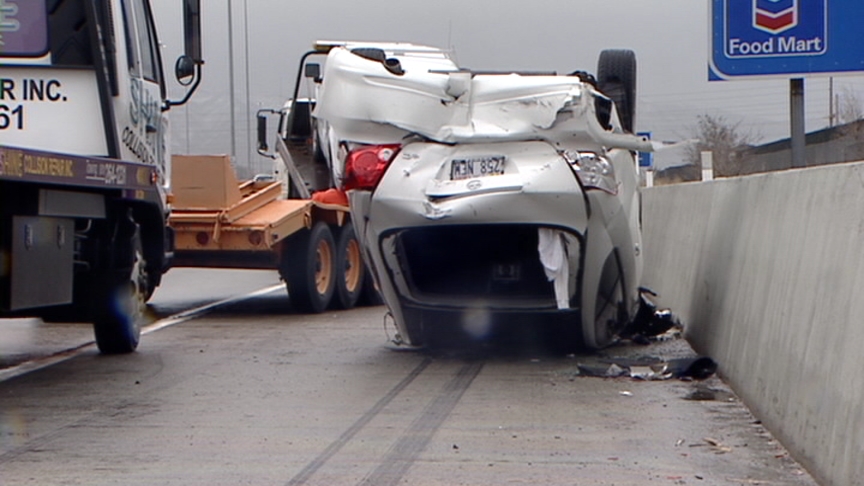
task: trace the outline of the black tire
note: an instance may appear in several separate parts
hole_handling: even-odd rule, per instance
[[[382,296],[376,285],[369,267],[365,268],[364,280],[358,305],[365,306],[379,306],[385,304]]]
[[[94,333],[97,345],[100,351],[105,354],[129,353],[136,349],[140,341],[141,327],[146,309],[146,296],[149,287],[148,278],[139,229],[137,225],[133,235],[124,248],[116,248],[114,261],[106,268],[99,284],[95,305]]]
[[[591,349],[601,349],[613,344],[616,340],[619,332],[624,328],[626,321],[624,314],[624,284],[617,257],[613,254],[609,256],[603,268],[601,279],[595,301],[593,322],[585,323],[592,326],[593,333],[583,332],[584,345]]]
[[[336,277],[334,257],[336,253],[333,236],[328,226],[322,222],[318,222],[309,230],[303,230],[289,238],[283,250],[283,266],[281,270],[293,307],[299,311],[309,313],[319,313],[327,309],[334,292]]]
[[[153,295],[155,291],[157,286],[152,284],[152,279],[148,279],[148,284],[146,290],[145,288],[144,297],[144,303],[149,302]],[[150,275],[149,273],[148,271],[148,275]]]
[[[332,300],[333,307],[337,309],[350,309],[356,306],[362,294],[365,281],[366,270],[362,255],[362,250],[354,232],[353,225],[349,222],[338,230],[336,241],[335,278],[335,293]]]
[[[598,89],[615,103],[618,115],[624,130],[630,133],[634,133],[636,106],[636,58],[633,50],[619,49],[602,50],[598,61],[597,78]]]

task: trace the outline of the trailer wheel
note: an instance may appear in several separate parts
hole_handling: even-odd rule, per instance
[[[318,222],[309,230],[304,230],[291,237],[284,248],[282,272],[292,305],[301,312],[320,313],[327,308],[333,295],[336,281],[334,258],[335,254],[335,246],[333,236],[328,226],[322,222]]]
[[[332,300],[333,307],[339,309],[350,309],[356,306],[362,293],[366,270],[362,257],[361,249],[352,225],[350,223],[345,225],[338,230],[336,241],[335,278],[335,294]]]
[[[108,267],[99,289],[96,305],[96,316],[94,320],[94,332],[97,345],[101,352],[107,354],[129,353],[135,350],[140,342],[141,325],[146,307],[146,295],[149,285],[140,234],[140,229],[136,227],[128,253],[120,250],[120,254],[125,254],[130,261],[119,261]],[[118,272],[117,267],[128,270]]]

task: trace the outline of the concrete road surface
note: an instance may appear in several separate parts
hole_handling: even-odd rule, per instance
[[[123,356],[102,356],[91,346],[73,354],[71,358],[0,381],[0,485],[482,485],[814,485],[814,481],[759,424],[717,376],[703,381],[639,381],[629,377],[605,378],[585,376],[583,370],[609,364],[601,358],[678,357],[692,353],[682,340],[613,347],[600,355],[565,355],[550,351],[549,337],[523,333],[516,339],[431,350],[398,348],[387,341],[383,306],[311,315],[295,314],[281,288],[265,295],[225,305],[192,320],[156,321],[170,324],[145,336],[137,353]],[[224,298],[254,290],[239,284],[239,273],[208,272],[206,284],[195,286],[176,272],[152,301],[157,314],[202,305],[202,285]]]

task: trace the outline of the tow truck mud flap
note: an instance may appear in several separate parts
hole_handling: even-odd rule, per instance
[[[73,271],[74,220],[62,218],[15,216],[12,222],[12,260],[10,272],[10,293],[8,309],[12,311],[37,307],[64,304],[72,302]],[[50,286],[45,281],[46,276],[50,276]]]

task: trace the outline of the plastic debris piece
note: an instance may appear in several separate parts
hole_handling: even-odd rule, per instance
[[[626,376],[630,373],[628,370],[614,363],[608,364],[584,364],[580,363],[576,365],[581,376],[602,377],[607,378],[614,377]]]
[[[655,292],[642,288],[640,290],[640,307],[633,321],[621,334],[622,338],[630,339],[639,344],[648,344],[651,340],[647,338],[663,335],[673,329],[681,329],[682,327],[679,321],[669,309],[658,309],[656,305],[648,296],[656,296]]]
[[[698,380],[707,379],[717,371],[717,363],[708,357],[702,356],[679,358],[663,361],[659,358],[604,358],[601,363],[577,363],[577,374],[582,376],[612,378],[617,377],[627,376],[637,380],[648,380],[652,381],[667,380],[672,378]]]
[[[615,377],[624,376],[628,374],[628,370],[618,365],[613,363],[609,367],[606,372],[606,376],[611,377]]]
[[[667,371],[667,366],[664,362],[659,364],[643,366],[630,366],[630,376],[635,379],[653,381],[666,380],[672,378],[672,374]]]
[[[682,378],[686,377],[701,380],[707,379],[717,371],[717,363],[709,357],[699,356],[700,357],[673,359],[668,361],[667,366],[667,371],[677,378]]]
[[[731,447],[724,446],[719,440],[709,437],[702,439],[713,448],[716,454],[724,454],[732,451]]]

